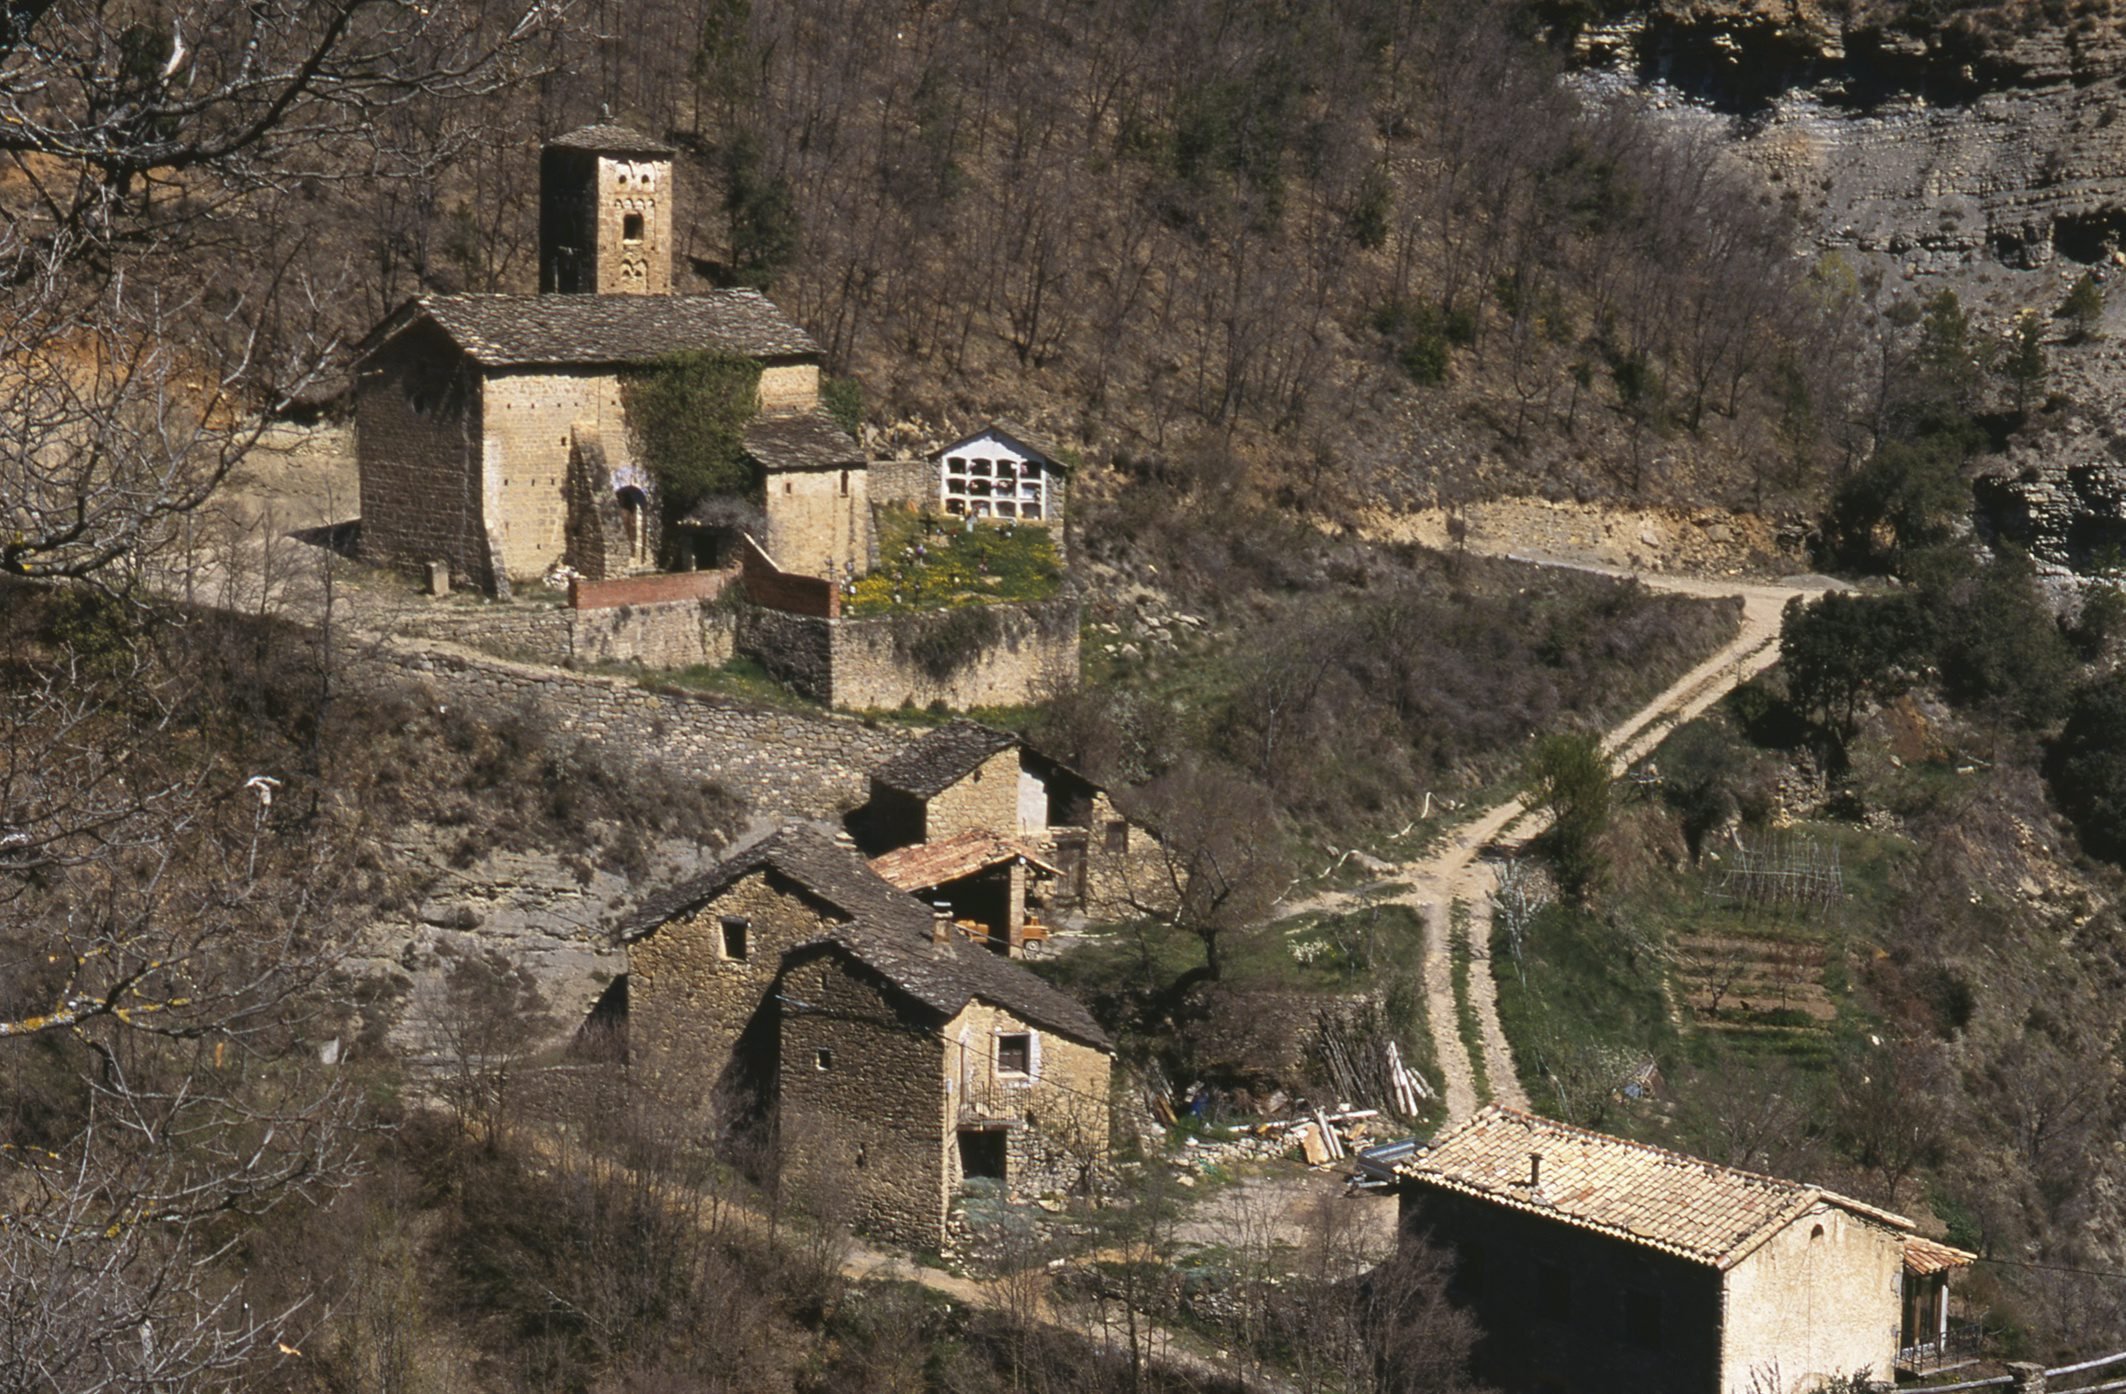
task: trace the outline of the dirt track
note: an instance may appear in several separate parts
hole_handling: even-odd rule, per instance
[[[1488,848],[1511,851],[1547,828],[1548,815],[1512,797],[1463,822],[1434,855],[1399,866],[1387,875],[1393,885],[1385,897],[1375,887],[1362,895],[1367,903],[1399,903],[1417,908],[1426,926],[1425,985],[1428,1018],[1450,1123],[1468,1117],[1479,1105],[1472,1062],[1459,1033],[1452,985],[1449,918],[1453,901],[1462,900],[1470,909],[1470,941],[1477,960],[1469,984],[1492,1101],[1525,1108],[1529,1104],[1497,1016],[1496,982],[1486,962],[1495,874],[1478,853]],[[1836,583],[1816,578],[1797,578],[1790,582],[1743,582],[1644,572],[1502,550],[1512,560],[1634,578],[1651,589],[1712,598],[1740,596],[1745,606],[1741,624],[1732,640],[1606,734],[1605,747],[1618,774],[1652,751],[1672,729],[1704,712],[1731,690],[1776,662],[1786,604],[1794,598],[1819,596]],[[1362,893],[1336,891],[1290,907],[1293,912],[1334,911],[1358,906]]]

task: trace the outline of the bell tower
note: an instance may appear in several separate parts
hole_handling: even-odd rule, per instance
[[[672,291],[673,149],[627,127],[594,123],[554,139],[542,150],[540,194],[540,288],[543,293],[668,294]]]

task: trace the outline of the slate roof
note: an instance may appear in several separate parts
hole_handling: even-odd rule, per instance
[[[821,411],[774,411],[756,416],[745,428],[743,442],[746,452],[766,470],[827,469],[861,465],[864,461],[863,449],[832,417]]]
[[[1726,1270],[1736,1265],[1785,1225],[1823,1204],[1832,1205],[1893,1229],[1911,1231],[1912,1221],[1818,1187],[1735,1169],[1649,1145],[1628,1141],[1493,1105],[1439,1137],[1396,1170],[1403,1182],[1455,1192]],[[1531,1155],[1541,1153],[1540,1185],[1530,1187]]]
[[[1060,870],[1019,839],[972,828],[952,838],[898,849],[873,859],[869,865],[887,882],[909,893],[939,886],[999,865],[1021,860],[1051,875],[1060,875]]]
[[[751,289],[730,289],[695,295],[485,294],[423,295],[402,306],[364,342],[365,353],[373,353],[409,324],[432,321],[473,360],[487,367],[620,365],[651,360],[678,351],[715,349],[761,359],[817,355],[817,345],[768,298]]]
[[[1017,735],[960,719],[926,734],[872,773],[872,779],[884,787],[925,799],[935,797],[999,752],[1020,745]]]
[[[631,128],[611,123],[592,123],[568,132],[549,141],[548,148],[579,150],[603,154],[657,158],[671,158],[675,153],[673,147]]]
[[[1925,1276],[1974,1264],[1977,1255],[1914,1234],[1906,1238],[1904,1248],[1904,1269],[1916,1276]]]
[[[636,942],[667,922],[694,911],[721,890],[757,870],[771,869],[850,918],[824,940],[871,968],[899,990],[949,1019],[975,998],[1002,1007],[1029,1022],[1106,1050],[1113,1044],[1084,1007],[1022,966],[954,933],[943,946],[932,942],[933,915],[929,908],[880,879],[859,854],[810,825],[791,824],[749,845],[707,872],[644,900],[615,927],[621,942]]]
[[[934,452],[930,458],[937,459],[988,432],[994,432],[1003,435],[1053,464],[1068,469],[1069,462],[1060,448],[1044,435],[1008,419],[997,418],[975,431],[951,441]]]

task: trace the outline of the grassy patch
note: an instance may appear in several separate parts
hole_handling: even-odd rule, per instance
[[[644,681],[646,686],[676,688],[719,695],[759,706],[776,707],[792,710],[819,711],[821,706],[797,693],[772,675],[757,661],[748,657],[735,657],[720,665],[694,665],[683,669],[664,671]],[[610,671],[631,672],[623,667]]]
[[[911,612],[985,603],[1044,600],[1058,594],[1064,571],[1047,527],[956,520],[907,510],[884,510],[878,521],[879,569],[857,580],[843,613],[853,616]]]
[[[1677,1040],[1663,987],[1663,958],[1660,944],[1633,921],[1612,912],[1600,915],[1553,904],[1537,915],[1524,941],[1520,968],[1497,975],[1500,1024],[1512,1046],[1523,1086],[1538,1111],[1576,1123],[1603,1126],[1613,1106],[1613,1094],[1649,1055],[1657,1061],[1673,1053]],[[1502,929],[1494,931],[1493,962],[1510,963],[1511,952]]]
[[[1473,1000],[1470,978],[1473,967],[1470,939],[1471,917],[1467,904],[1457,899],[1450,908],[1450,951],[1452,990],[1455,1004],[1457,1032],[1470,1063],[1474,1091],[1479,1104],[1491,1102],[1492,1094],[1479,1019]]]

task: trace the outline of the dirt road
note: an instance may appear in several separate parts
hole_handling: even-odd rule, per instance
[[[1450,947],[1450,907],[1459,900],[1470,908],[1470,945],[1477,958],[1468,979],[1491,1100],[1522,1108],[1529,1104],[1497,1015],[1496,982],[1487,962],[1495,873],[1479,852],[1517,849],[1548,827],[1548,815],[1512,797],[1460,825],[1437,852],[1387,873],[1391,889],[1326,894],[1292,907],[1293,912],[1353,909],[1361,902],[1406,904],[1418,910],[1426,927],[1425,987],[1428,1018],[1450,1123],[1467,1117],[1480,1105],[1472,1060],[1458,1029]],[[1511,560],[1633,578],[1652,589],[1711,598],[1741,597],[1744,607],[1740,628],[1728,643],[1606,734],[1604,745],[1618,774],[1653,750],[1672,729],[1704,712],[1734,688],[1776,662],[1786,603],[1797,597],[1812,598],[1837,587],[1827,578],[1801,577],[1779,582],[1744,582],[1635,571],[1507,551]]]

